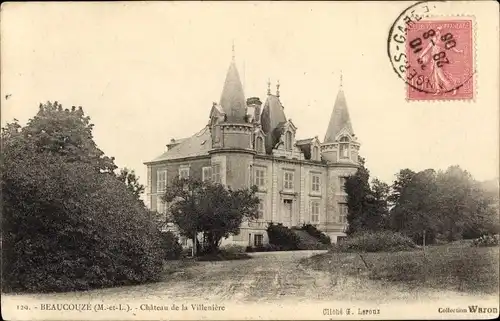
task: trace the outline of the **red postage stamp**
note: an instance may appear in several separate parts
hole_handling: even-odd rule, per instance
[[[474,55],[473,32],[473,22],[471,18],[458,18],[453,20],[421,20],[408,26],[407,32],[406,49],[409,64],[414,67],[406,70],[407,81],[407,100],[452,100],[456,99],[467,100],[474,98]]]

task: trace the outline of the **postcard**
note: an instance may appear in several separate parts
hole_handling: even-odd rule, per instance
[[[2,317],[7,320],[369,320],[418,319],[490,319],[499,317],[499,191],[499,7],[496,1],[195,2],[126,1],[120,2],[3,2],[1,9],[1,98]]]

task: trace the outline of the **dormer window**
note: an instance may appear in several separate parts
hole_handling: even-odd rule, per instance
[[[259,137],[256,138],[255,148],[258,153],[263,153],[264,151],[264,143],[263,138],[259,136]]]
[[[314,146],[312,150],[312,160],[319,160],[319,148],[316,146]]]
[[[288,150],[292,150],[292,133],[289,131],[287,131],[285,135],[285,149]]]
[[[349,138],[344,136],[340,140],[340,144],[339,148],[340,152],[340,158],[349,158]]]

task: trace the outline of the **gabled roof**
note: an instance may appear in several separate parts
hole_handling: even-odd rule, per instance
[[[223,110],[227,117],[227,122],[244,123],[246,118],[246,102],[244,94],[243,88],[234,60],[230,64],[227,74],[221,96],[220,103]]]
[[[342,87],[338,93],[332,114],[330,120],[327,131],[325,136],[324,143],[334,142],[337,135],[341,130],[345,128],[350,135],[354,135],[354,134],[349,114],[347,107],[346,101]]]
[[[208,126],[196,134],[190,137],[182,139],[179,144],[173,147],[158,157],[152,160],[151,162],[156,162],[166,160],[170,160],[183,158],[197,156],[208,155],[208,152],[211,148],[211,135]],[[177,139],[176,143],[180,141]]]

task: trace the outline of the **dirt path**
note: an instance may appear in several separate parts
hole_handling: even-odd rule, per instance
[[[315,301],[361,300],[382,303],[397,300],[412,301],[441,299],[445,297],[460,300],[466,299],[467,295],[449,291],[408,289],[401,285],[345,276],[342,272],[334,274],[312,270],[299,264],[301,259],[323,251],[298,251],[290,252],[252,253],[252,259],[220,262],[198,262],[191,266],[167,276],[165,281],[152,284],[114,288],[77,293],[49,294],[42,295],[48,299],[75,299],[138,300],[206,300],[212,302],[225,302],[229,301],[240,302]]]

